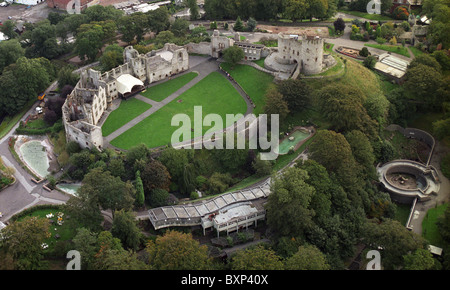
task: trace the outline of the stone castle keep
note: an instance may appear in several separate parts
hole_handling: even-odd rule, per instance
[[[100,122],[105,111],[109,109],[114,100],[120,98],[127,98],[141,91],[148,85],[185,71],[189,69],[189,53],[195,53],[220,58],[224,50],[232,46],[238,46],[244,51],[245,59],[251,61],[265,58],[265,71],[274,75],[276,79],[296,78],[301,74],[308,75],[320,73],[323,68],[331,66],[335,63],[334,58],[329,55],[324,55],[323,50],[324,40],[318,37],[278,34],[278,48],[268,48],[263,45],[240,41],[239,32],[232,38],[221,35],[216,29],[211,37],[211,42],[191,43],[183,47],[168,43],[161,49],[144,54],[140,54],[131,46],[126,47],[123,54],[124,64],[104,73],[91,69],[84,70],[80,75],[80,79],[62,107],[67,142],[74,141],[80,144],[81,148],[90,148],[95,147],[100,150],[104,147],[101,126]]]

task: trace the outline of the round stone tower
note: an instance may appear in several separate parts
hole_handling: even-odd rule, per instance
[[[324,40],[318,36],[308,36],[303,39],[302,44],[302,72],[306,75],[316,74],[321,72],[322,68],[323,54],[323,50]]]

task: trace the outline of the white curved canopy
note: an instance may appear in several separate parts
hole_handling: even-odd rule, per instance
[[[133,87],[137,85],[144,86],[144,83],[140,80],[136,78],[129,74],[123,74],[117,78],[117,88],[118,92],[124,95],[131,92]]]

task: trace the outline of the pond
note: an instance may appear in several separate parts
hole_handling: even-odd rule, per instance
[[[81,184],[77,183],[60,183],[55,186],[62,191],[72,195],[75,195],[76,197],[78,189],[81,187]]]
[[[44,178],[49,174],[48,170],[50,166],[49,164],[49,160],[47,156],[46,147],[42,145],[41,141],[33,140],[35,141],[29,141],[20,146],[20,153],[24,161],[29,168],[36,174],[42,178]]]
[[[279,144],[279,154],[286,154],[289,152],[290,148],[294,148],[295,149],[298,143],[301,142],[310,136],[310,133],[306,130],[298,129],[300,130],[297,130],[292,133]]]

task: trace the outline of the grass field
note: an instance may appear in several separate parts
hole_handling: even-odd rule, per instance
[[[409,48],[415,57],[416,57],[424,53],[425,52],[423,52],[419,49],[413,46],[410,46]]]
[[[166,145],[170,143],[172,135],[179,127],[171,126],[171,121],[173,116],[180,113],[187,114],[193,121],[194,111],[194,106],[202,106],[202,113],[203,117],[211,113],[219,114],[225,120],[225,114],[245,114],[247,107],[245,101],[226,78],[217,72],[213,72],[177,98],[157,111],[141,122],[118,137],[111,141],[112,145],[125,150],[142,143],[152,148]],[[202,134],[212,127],[204,126]],[[232,124],[223,124],[226,126]]]
[[[173,79],[154,86],[149,87],[145,92],[141,92],[140,94],[154,101],[159,102],[163,100],[169,96],[174,93],[188,83],[193,79],[199,75],[195,72],[190,72],[183,75],[177,77]]]
[[[221,67],[229,73],[240,85],[244,90],[250,97],[253,102],[256,106],[253,113],[256,115],[263,113],[263,109],[265,102],[265,94],[270,84],[272,84],[274,77],[271,75],[260,71],[254,68],[247,65],[241,65],[239,64],[235,65],[234,69],[231,69],[231,65],[227,63],[222,63]]]
[[[371,20],[382,20],[386,21],[389,20],[393,20],[391,17],[383,15],[377,14],[371,14],[363,12],[357,11],[339,10],[338,11],[340,12],[355,16],[360,17]]]
[[[377,44],[365,44],[365,46],[366,46],[383,50],[402,55],[408,57],[410,57],[410,55],[406,47],[393,45],[389,45],[381,44],[383,45]]]
[[[131,99],[121,101],[120,107],[111,112],[102,127],[102,132],[103,136],[107,136],[127,123],[141,114],[147,110],[151,108],[151,105],[140,100],[133,98],[129,98]]]
[[[439,217],[443,216],[445,211],[448,206],[448,203],[439,206],[435,208],[428,210],[427,214],[424,219],[422,223],[422,230],[423,236],[426,240],[430,242],[430,244],[435,246],[442,247],[443,243],[442,239],[439,233],[438,227],[436,223],[438,221]]]
[[[398,221],[403,225],[406,225],[407,222],[410,214],[411,209],[411,205],[401,204],[396,204],[397,208],[396,212],[395,217],[394,219]]]
[[[68,226],[65,222],[61,225],[57,224],[58,217],[57,214],[60,211],[56,209],[37,209],[28,215],[19,219],[19,221],[23,220],[26,217],[31,217],[29,216],[35,217],[42,218],[48,220],[52,220],[55,222],[49,226],[49,231],[51,235],[50,237],[44,240],[44,243],[48,244],[48,250],[52,250],[57,240],[55,237],[56,233],[60,236],[58,241],[64,241],[72,239],[75,235],[74,229]],[[52,213],[54,217],[47,219],[46,215]],[[64,214],[62,218],[64,222],[66,220],[66,216]]]

